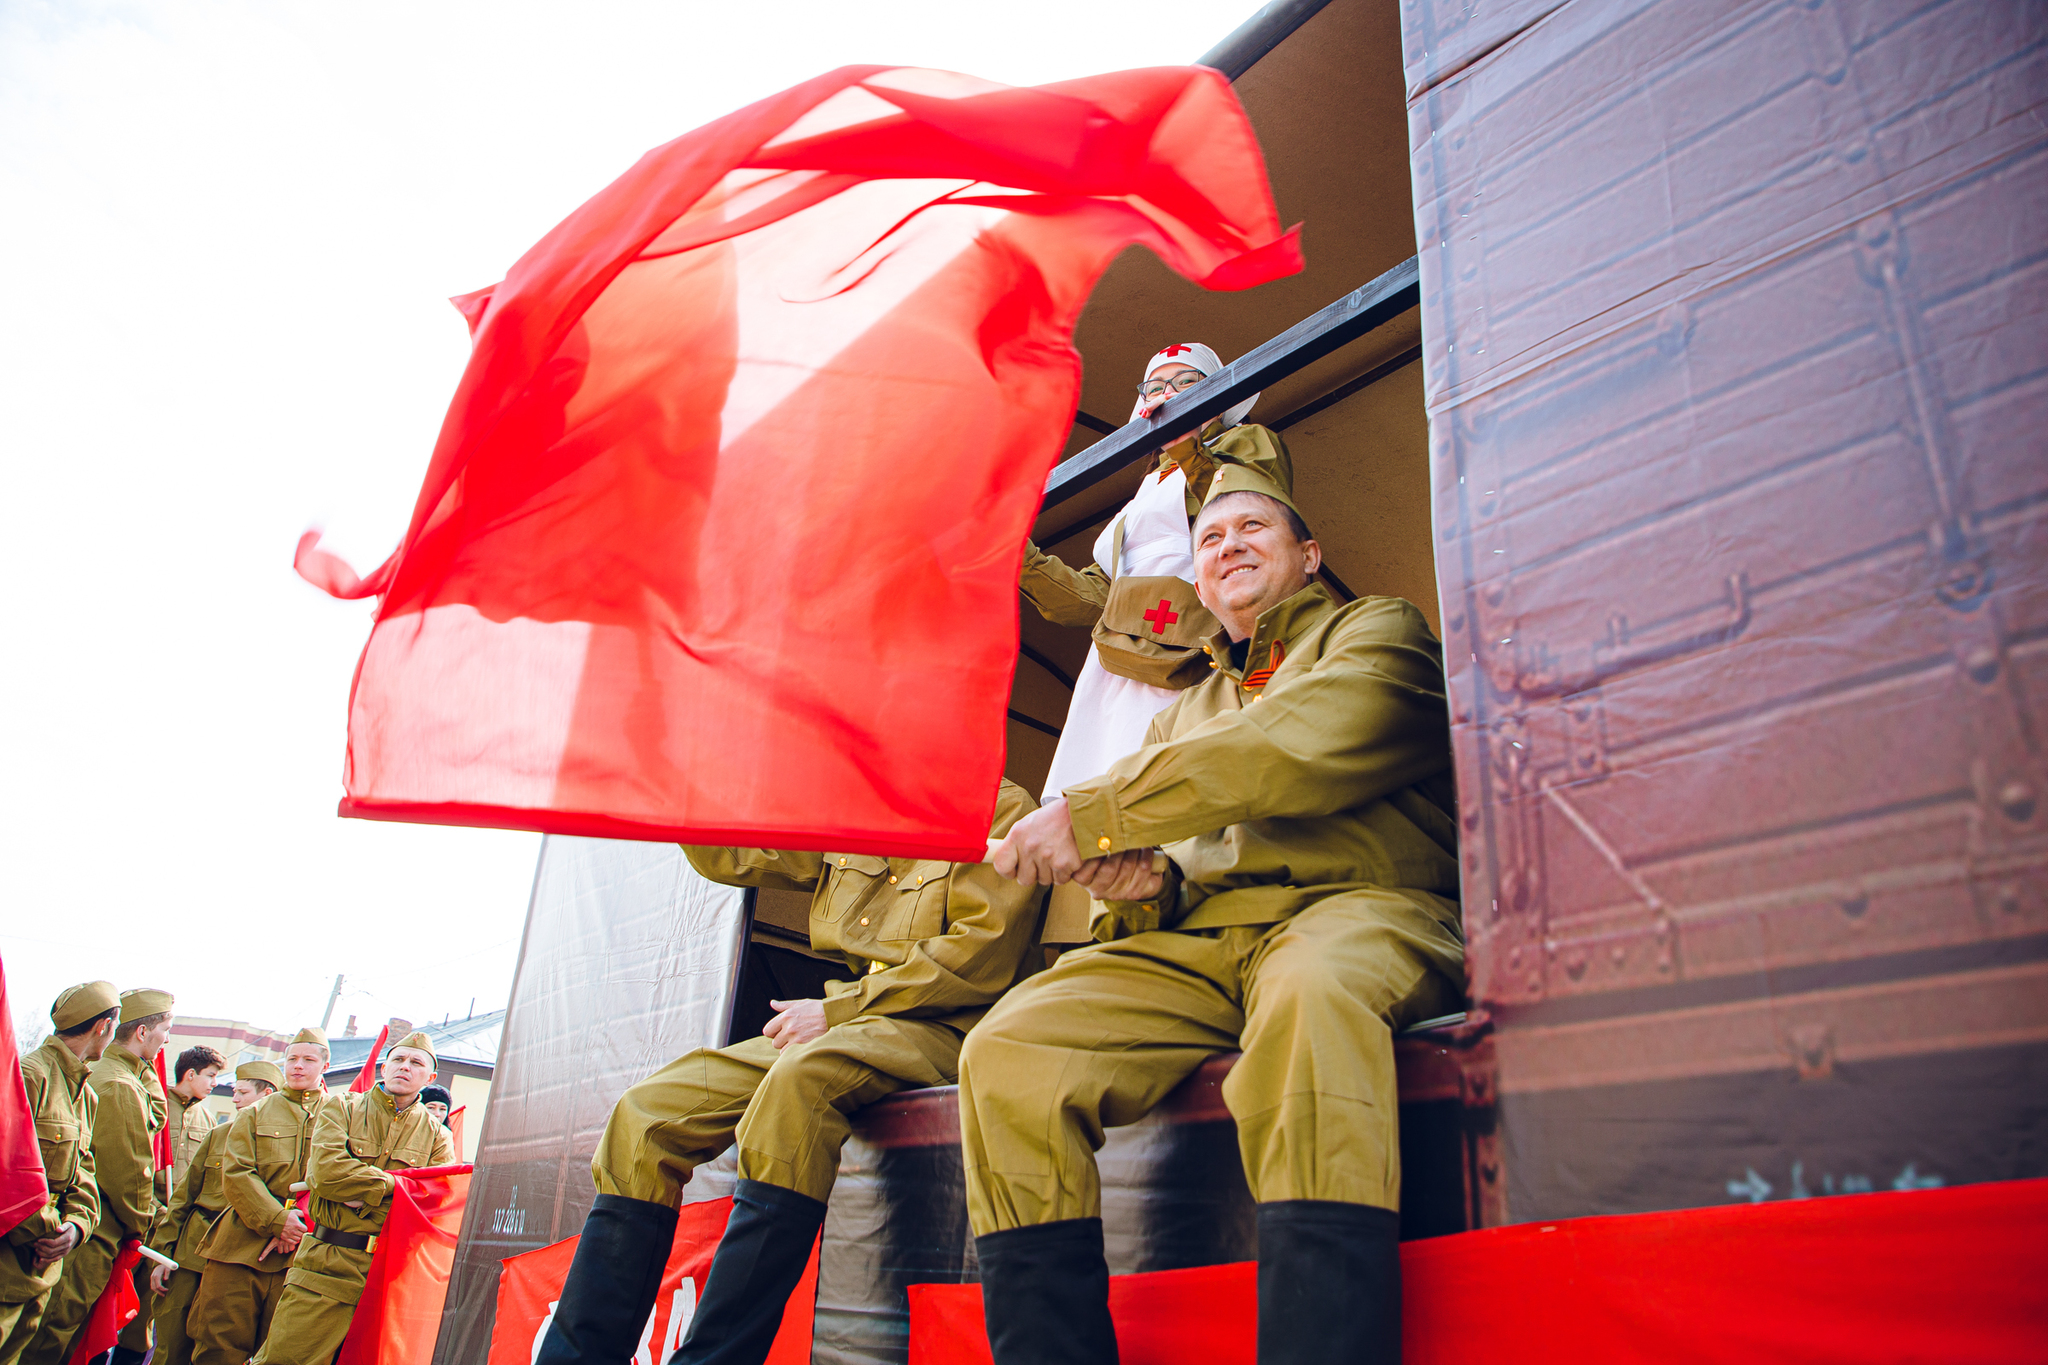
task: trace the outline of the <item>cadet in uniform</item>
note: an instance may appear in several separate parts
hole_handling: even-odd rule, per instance
[[[216,1050],[202,1045],[184,1050],[172,1071],[173,1083],[165,1094],[165,1123],[173,1159],[171,1167],[156,1169],[159,1225],[151,1230],[149,1243],[153,1248],[162,1232],[162,1218],[178,1182],[182,1180],[200,1143],[216,1123],[204,1104],[222,1067],[222,1059]],[[136,1365],[148,1354],[155,1339],[155,1314],[150,1308],[156,1292],[152,1286],[159,1270],[168,1276],[169,1270],[146,1258],[136,1265],[133,1274],[138,1301],[142,1309],[122,1330],[110,1365]]]
[[[1440,646],[1414,605],[1388,597],[1338,604],[1313,579],[1321,554],[1284,492],[1249,468],[1221,469],[1195,527],[1196,585],[1225,628],[1208,645],[1216,671],[1154,720],[1147,745],[1018,825],[993,860],[1027,881],[1080,881],[1101,900],[1094,944],[1072,952],[1000,1002],[968,1039],[961,1062],[962,1147],[995,1362],[1113,1362],[1095,1158],[1105,1127],[1136,1122],[1207,1056],[1243,1049],[1223,1088],[1258,1211],[1260,1362],[1399,1362],[1397,1102],[1391,1037],[1398,1026],[1460,1007],[1463,967],[1451,760]]]
[[[150,1241],[152,1249],[177,1261],[176,1270],[150,1261],[149,1289],[156,1297],[152,1320],[157,1365],[191,1365],[192,1347],[187,1318],[206,1263],[199,1247],[226,1206],[222,1177],[222,1162],[229,1125],[213,1125],[200,1138],[175,1186]],[[249,1062],[237,1067],[237,1079],[263,1080],[274,1086],[281,1082],[281,1074],[272,1062]],[[179,1058],[179,1081],[170,1092],[174,1105],[186,1079],[204,1074],[209,1068],[186,1068],[193,1053],[212,1049],[190,1049]],[[264,1093],[260,1086],[237,1087],[234,1102],[238,1110],[247,1108]]]
[[[395,1181],[389,1170],[446,1165],[454,1159],[451,1138],[418,1101],[418,1092],[434,1079],[437,1058],[427,1034],[415,1030],[387,1051],[380,1083],[360,1095],[329,1097],[320,1107],[306,1169],[312,1224],[294,1256],[266,1338],[255,1358],[256,1365],[328,1365],[342,1344],[366,1280],[375,1240],[387,1217]]]
[[[156,1191],[153,1140],[166,1120],[166,1096],[151,1064],[172,1031],[174,998],[167,991],[140,989],[121,992],[119,1021],[112,1044],[92,1067],[87,1080],[96,1097],[92,1147],[95,1181],[99,1192],[100,1218],[89,1241],[66,1258],[65,1269],[46,1306],[42,1326],[22,1356],[23,1365],[63,1365],[76,1332],[104,1289],[122,1238],[147,1239],[161,1206]]]
[[[5,1254],[0,1254],[0,1365],[14,1365],[39,1329],[46,1301],[62,1275],[67,1256],[90,1239],[100,1217],[91,1141],[97,1097],[88,1084],[89,1065],[101,1057],[113,1038],[119,1015],[119,998],[111,982],[97,981],[71,987],[58,996],[51,1009],[53,1033],[21,1062],[21,1073],[41,1155],[47,1194],[44,1204],[7,1232]]]
[[[739,1176],[731,1218],[717,1250],[687,1338],[670,1363],[763,1361],[821,1226],[852,1112],[900,1089],[952,1083],[962,1038],[991,1003],[1036,964],[1043,893],[997,876],[988,865],[834,854],[689,847],[685,854],[702,875],[727,884],[811,892],[810,933],[815,950],[842,955],[859,979],[828,983],[825,999],[782,1002],[761,1036],[724,1048],[693,1051],[628,1090],[615,1107],[591,1165],[597,1193],[536,1365],[619,1365],[634,1356],[673,1240],[683,1188],[694,1168],[737,1143]],[[1021,788],[1002,783],[992,833],[1001,836],[1035,804]]]
[[[246,1081],[255,1093],[220,1138],[223,1195],[226,1207],[198,1249],[204,1265],[188,1321],[195,1365],[244,1365],[263,1344],[294,1253],[308,1224],[294,1204],[292,1185],[305,1180],[314,1124],[325,1094],[322,1080],[329,1054],[323,1032],[307,1027],[287,1047],[283,1068],[265,1061],[237,1067],[238,1092]]]

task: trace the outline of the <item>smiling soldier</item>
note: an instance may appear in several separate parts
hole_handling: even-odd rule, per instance
[[[1398,1156],[1393,1030],[1459,1006],[1462,978],[1453,788],[1441,648],[1415,606],[1390,597],[1339,604],[1314,580],[1321,553],[1285,492],[1253,469],[1221,468],[1193,527],[1196,586],[1223,628],[1207,644],[1214,672],[1156,717],[1145,746],[1018,823],[993,858],[998,869],[1032,883],[1079,881],[1099,900],[1095,944],[1072,952],[1001,1001],[968,1038],[960,1066],[964,1157],[991,1343],[996,1364],[1114,1362],[1095,1157],[1105,1127],[1136,1122],[1208,1056],[1243,1049],[1223,1088],[1258,1213],[1258,1355],[1262,1364],[1399,1361]]]

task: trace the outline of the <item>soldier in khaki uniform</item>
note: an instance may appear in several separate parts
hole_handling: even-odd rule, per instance
[[[178,1183],[182,1180],[200,1145],[217,1125],[214,1116],[203,1103],[211,1094],[224,1065],[221,1055],[213,1048],[199,1044],[180,1053],[172,1070],[173,1082],[167,1093],[167,1126],[170,1136],[173,1162],[163,1194],[167,1201]]]
[[[342,1344],[367,1277],[375,1241],[385,1222],[395,1181],[389,1170],[446,1165],[454,1159],[451,1138],[418,1101],[418,1092],[434,1079],[437,1059],[427,1034],[415,1030],[387,1051],[380,1082],[362,1095],[332,1096],[322,1103],[314,1128],[306,1179],[310,1187],[312,1224],[294,1256],[268,1332],[255,1358],[257,1365],[328,1365]]]
[[[99,981],[74,986],[61,993],[51,1008],[53,1033],[21,1062],[22,1077],[37,1136],[47,1192],[46,1203],[6,1233],[4,1253],[0,1253],[0,1365],[14,1365],[38,1330],[48,1296],[60,1279],[69,1254],[89,1241],[100,1218],[91,1144],[97,1097],[88,1084],[89,1066],[102,1056],[115,1035],[120,1000],[111,982]]]
[[[694,1168],[737,1143],[739,1176],[733,1213],[716,1253],[690,1331],[670,1363],[763,1361],[823,1219],[852,1111],[903,1088],[951,1083],[965,1031],[1037,960],[1043,894],[997,876],[987,864],[691,846],[684,852],[702,875],[727,884],[811,892],[810,931],[814,949],[843,956],[858,979],[830,983],[822,1000],[780,1001],[763,1035],[725,1048],[694,1050],[628,1090],[615,1107],[591,1165],[597,1192],[537,1365],[619,1365],[634,1356],[671,1245],[684,1186]],[[1035,805],[1023,790],[1005,781],[998,796],[993,833],[999,837]]]
[[[1095,1155],[1105,1128],[1137,1121],[1206,1057],[1237,1047],[1244,1053],[1223,1087],[1258,1213],[1260,1362],[1399,1362],[1398,1152],[1393,1030],[1460,1007],[1463,961],[1451,764],[1441,649],[1418,610],[1401,599],[1367,598],[1340,606],[1313,580],[1321,555],[1285,493],[1252,469],[1221,469],[1194,528],[1196,586],[1224,627],[1208,644],[1215,671],[1156,718],[1145,746],[1018,825],[993,861],[1029,882],[1078,880],[1102,901],[1094,945],[1074,951],[1000,1002],[966,1042],[961,1081],[964,1160],[995,1362],[1114,1362]]]
[[[187,1324],[193,1344],[193,1365],[246,1365],[266,1338],[294,1254],[309,1224],[294,1204],[293,1184],[305,1181],[315,1123],[325,1095],[322,1080],[330,1052],[321,1029],[305,1028],[288,1044],[282,1070],[272,1063],[249,1064],[236,1073],[262,1091],[236,1117],[221,1140],[222,1182],[226,1208],[198,1249],[204,1265]]]
[[[151,1064],[173,1028],[173,996],[164,990],[140,989],[123,992],[114,1042],[90,1071],[88,1081],[97,1098],[92,1138],[95,1179],[99,1191],[101,1216],[90,1240],[67,1258],[63,1275],[50,1296],[39,1331],[22,1356],[23,1365],[63,1365],[76,1332],[104,1289],[122,1239],[147,1240],[162,1204],[157,1199],[153,1142],[166,1121],[166,1097]]]
[[[175,1186],[150,1240],[150,1248],[177,1261],[177,1269],[149,1261],[149,1289],[156,1298],[151,1318],[157,1365],[190,1365],[193,1344],[188,1332],[188,1317],[206,1262],[199,1248],[226,1205],[221,1168],[228,1125],[212,1125],[199,1140]],[[281,1074],[273,1063],[249,1062],[237,1067],[237,1080],[263,1080],[273,1087],[281,1082]],[[187,1078],[200,1075],[202,1068],[185,1069],[192,1052],[212,1049],[191,1049],[179,1059],[179,1080],[170,1092],[174,1105]],[[247,1108],[265,1092],[261,1086],[237,1086],[234,1100],[237,1110]]]

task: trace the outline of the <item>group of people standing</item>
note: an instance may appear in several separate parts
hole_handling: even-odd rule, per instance
[[[852,1112],[897,1090],[958,1082],[968,1204],[996,1365],[1105,1365],[1116,1360],[1095,1158],[1107,1128],[1138,1121],[1209,1056],[1242,1051],[1223,1088],[1258,1214],[1259,1359],[1266,1364],[1400,1361],[1399,1151],[1392,1035],[1403,1025],[1459,1009],[1464,985],[1454,790],[1441,647],[1418,608],[1396,597],[1338,600],[1318,579],[1322,553],[1293,494],[1291,460],[1276,433],[1243,422],[1249,403],[1168,448],[1079,571],[1027,545],[1020,589],[1053,622],[1089,629],[1094,638],[1041,799],[1002,782],[986,861],[974,864],[735,848],[686,848],[699,873],[723,883],[809,892],[812,947],[843,958],[853,975],[814,1000],[779,1001],[761,1037],[688,1054],[627,1091],[616,1106],[591,1166],[598,1193],[534,1365],[625,1365],[639,1351],[692,1169],[736,1145],[735,1205],[675,1365],[760,1365],[822,1223]],[[1177,343],[1148,361],[1132,416],[1143,416],[1222,366],[1209,347]],[[1049,885],[1080,884],[1093,899],[1092,943],[1047,960],[1038,945]]]
[[[152,1352],[157,1365],[329,1365],[346,1335],[399,1169],[444,1165],[454,1159],[451,1135],[428,1105],[438,1064],[431,1039],[416,1030],[386,1052],[379,1082],[363,1094],[327,1092],[328,1042],[321,1028],[300,1029],[279,1061],[243,1061],[233,1072],[234,1119],[218,1125],[203,1105],[226,1065],[214,1049],[194,1046],[180,1054],[167,1087],[154,1066],[173,1028],[175,999],[160,989],[117,990],[107,981],[69,987],[51,1006],[51,1035],[20,1064],[49,1190],[44,1205],[5,1234],[7,1255],[0,1255],[0,1365],[65,1365],[128,1240],[150,1248],[135,1272],[143,1310],[124,1329],[110,1365],[136,1365]],[[159,1136],[169,1139],[171,1166],[158,1168]]]

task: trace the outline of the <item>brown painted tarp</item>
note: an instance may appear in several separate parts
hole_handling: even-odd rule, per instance
[[[1452,682],[1475,999],[1494,1022],[1500,1123],[1489,1222],[2048,1174],[2048,332],[2048,7],[2016,4],[1583,0],[1518,5],[1406,0],[1404,15],[1440,586]]]

